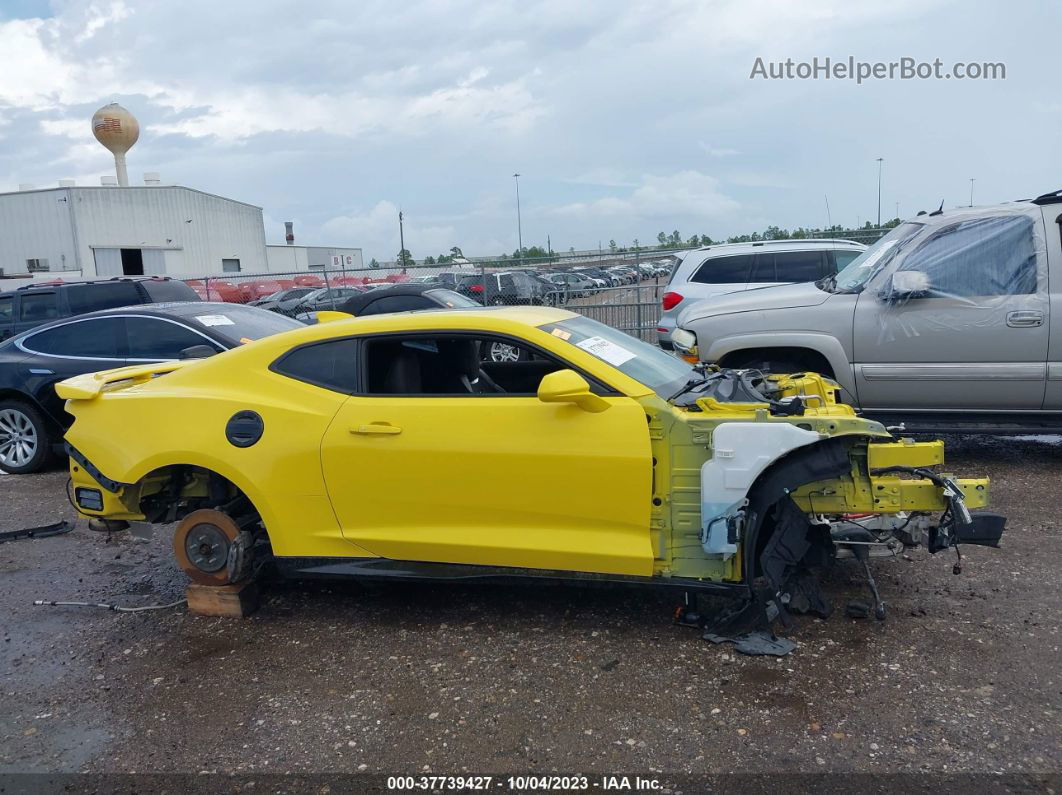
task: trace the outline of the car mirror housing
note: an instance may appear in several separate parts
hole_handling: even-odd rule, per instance
[[[886,286],[879,294],[880,299],[887,301],[892,301],[923,297],[928,294],[931,287],[931,283],[927,273],[912,270],[910,271],[899,271],[891,275]]]
[[[568,369],[564,369],[546,375],[540,383],[537,394],[539,400],[545,403],[571,403],[587,411],[595,413],[601,412],[609,408],[609,403],[601,397],[592,393],[588,381],[575,371]]]
[[[198,359],[209,358],[217,353],[216,349],[209,345],[203,344],[199,344],[188,347],[180,351],[179,356],[180,360]]]

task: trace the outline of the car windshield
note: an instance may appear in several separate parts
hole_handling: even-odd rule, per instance
[[[440,288],[438,289],[425,290],[424,295],[429,296],[448,308],[481,308],[482,305],[470,299],[465,296],[451,290]]]
[[[203,307],[201,311],[187,316],[194,326],[198,325],[207,328],[213,333],[233,345],[237,345],[287,331],[305,327],[302,323],[287,316],[266,310],[236,304],[232,305]]]
[[[694,374],[693,368],[685,362],[658,348],[587,317],[574,317],[563,321],[541,325],[541,329],[590,354],[650,388],[658,395],[666,399],[687,383]]]
[[[889,262],[925,227],[922,223],[906,222],[896,227],[853,260],[833,278],[817,283],[825,289],[832,288],[838,292],[858,292],[871,277]]]

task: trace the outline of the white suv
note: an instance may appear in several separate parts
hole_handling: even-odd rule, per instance
[[[670,338],[679,314],[693,302],[739,291],[790,283],[811,282],[837,273],[863,252],[866,246],[852,241],[827,239],[811,240],[791,240],[715,245],[691,250],[684,255],[673,272],[662,299],[662,315],[657,325],[658,343],[666,350],[674,349]]]

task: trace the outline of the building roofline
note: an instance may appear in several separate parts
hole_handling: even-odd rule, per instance
[[[181,185],[119,186],[104,186],[76,185],[74,186],[60,186],[0,192],[0,197],[15,196],[25,194],[59,191],[127,191],[131,190],[146,191],[177,188],[183,190],[238,204],[258,210],[263,210],[261,206]]]

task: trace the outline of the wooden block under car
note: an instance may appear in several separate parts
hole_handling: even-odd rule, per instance
[[[188,609],[191,613],[207,616],[236,617],[246,617],[257,609],[259,598],[258,586],[253,582],[221,586],[212,586],[193,583],[188,586],[186,593]]]

